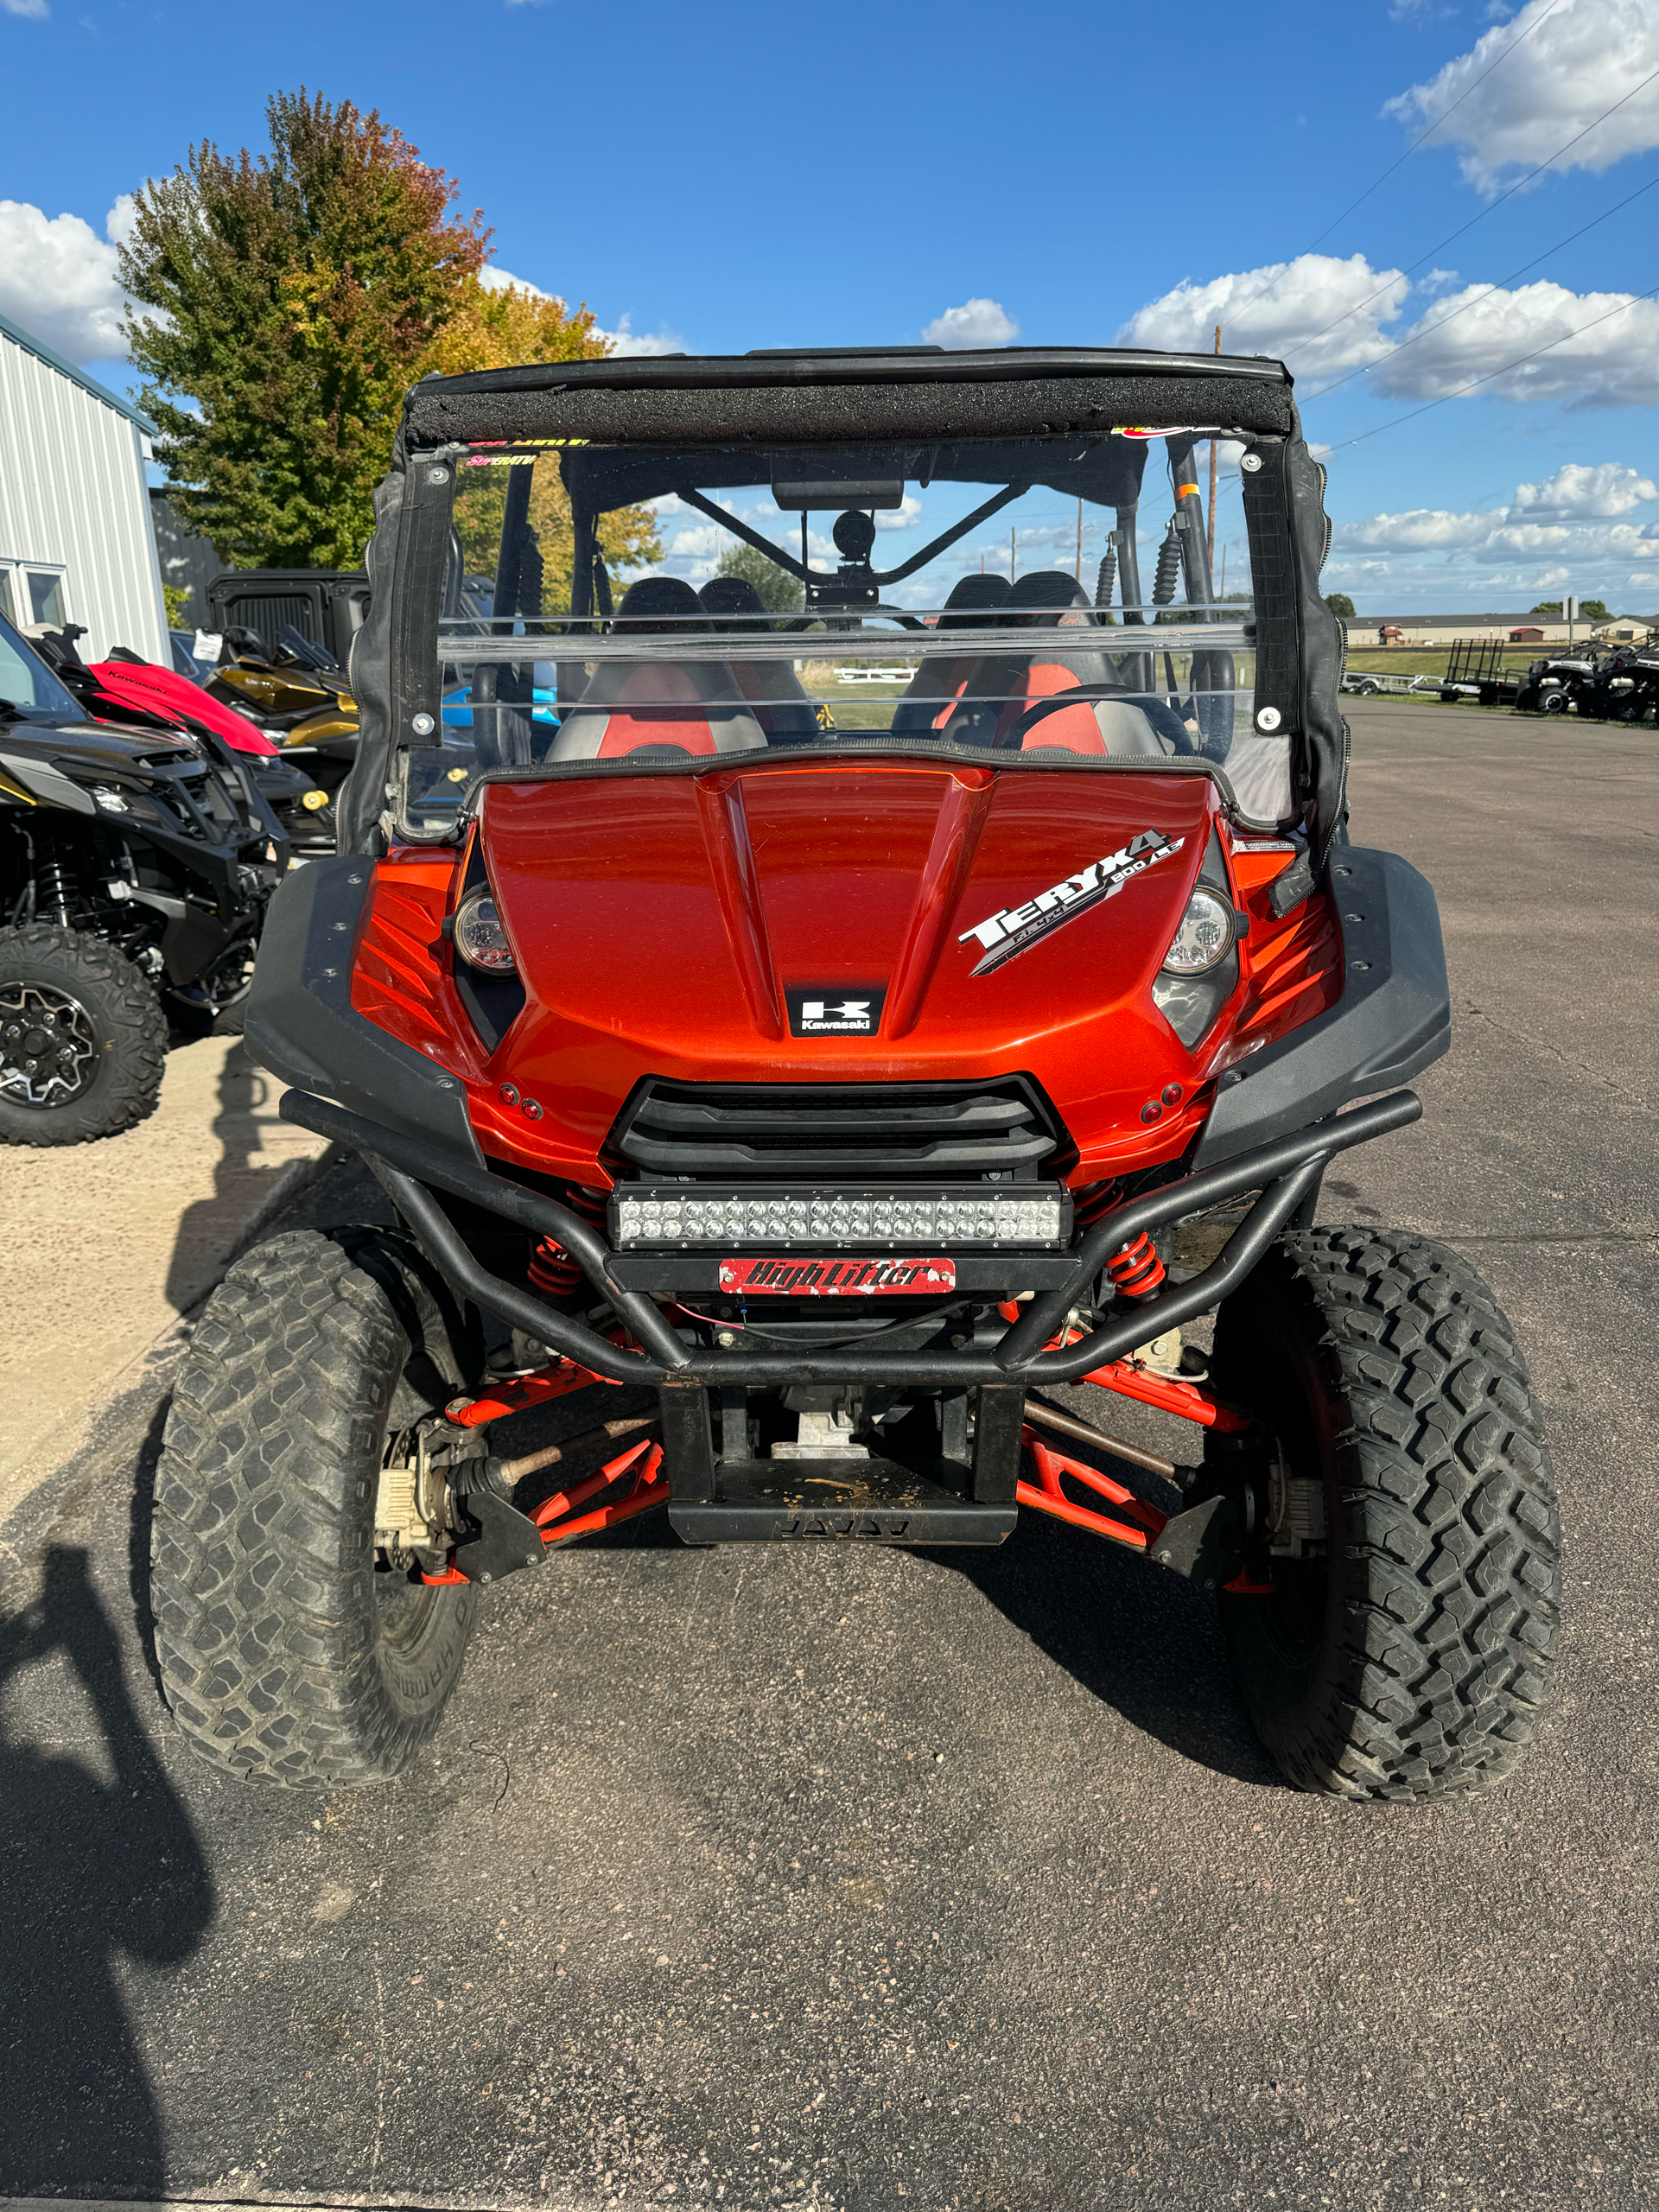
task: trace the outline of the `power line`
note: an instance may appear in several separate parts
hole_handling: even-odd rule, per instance
[[[1408,275],[1434,257],[1548,168],[1567,151],[1659,76],[1659,68],[1656,70],[1545,160],[1488,204],[1467,222],[1432,247],[1397,274]],[[1392,273],[1389,281],[1300,343],[1312,344],[1375,302],[1391,288]]]
[[[1436,117],[1419,137],[1352,202],[1319,233],[1302,252],[1310,253],[1394,174],[1440,126],[1449,116],[1515,52],[1553,14],[1561,0],[1550,0],[1550,5],[1452,102]],[[1300,255],[1292,257],[1267,283],[1238,307],[1230,310],[1233,321],[1274,287]]]
[[[1503,278],[1496,281],[1461,306],[1433,323],[1421,325],[1411,335],[1401,340],[1382,360],[1363,365],[1308,397],[1319,399],[1397,358],[1397,354],[1424,338],[1437,334],[1459,317],[1595,227],[1648,192],[1659,187],[1659,177],[1655,177],[1596,218]]]
[[[1659,296],[1659,284],[1645,293],[1631,296],[1613,308],[1540,347],[1403,416],[1342,442],[1328,449],[1333,452],[1365,441],[1421,416],[1452,398],[1464,396],[1484,384],[1506,374],[1643,301]]]

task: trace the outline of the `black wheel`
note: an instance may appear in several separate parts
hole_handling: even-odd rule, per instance
[[[244,1034],[245,1004],[251,985],[257,948],[257,932],[249,932],[237,938],[219,955],[207,970],[188,985],[170,990],[167,1003],[181,1030],[188,1037],[238,1036]]]
[[[1560,1607],[1560,1529],[1550,1464],[1525,1362],[1488,1287],[1449,1247],[1407,1232],[1325,1227],[1281,1240],[1218,1315],[1213,1374],[1219,1394],[1237,1398],[1277,1435],[1282,1451],[1265,1503],[1272,1595],[1224,1594],[1223,1622],[1255,1726],[1287,1777],[1304,1789],[1351,1797],[1416,1802],[1464,1792],[1500,1779],[1517,1764],[1536,1732],[1554,1659]]]
[[[1541,710],[1547,714],[1563,714],[1567,712],[1569,705],[1568,695],[1564,689],[1552,689],[1543,691],[1541,700]]]
[[[175,1393],[157,1477],[152,1545],[152,1587],[157,1660],[169,1705],[195,1750],[211,1764],[246,1780],[304,1789],[372,1783],[398,1774],[432,1733],[458,1681],[477,1605],[472,1586],[429,1586],[375,1545],[383,1470],[402,1462],[406,1431],[463,1388],[480,1358],[445,1294],[409,1241],[386,1231],[284,1234],[255,1249],[233,1267],[201,1317]]]
[[[42,1147],[73,1144],[116,1134],[149,1116],[159,1101],[168,1032],[156,992],[137,967],[102,939],[39,922],[0,931],[0,1141]]]

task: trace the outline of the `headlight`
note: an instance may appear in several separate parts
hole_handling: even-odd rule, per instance
[[[465,899],[456,913],[454,937],[456,949],[470,965],[492,973],[510,974],[517,972],[514,958],[493,897],[487,890],[479,890]]]
[[[107,812],[124,814],[131,810],[130,803],[127,794],[111,787],[94,785],[92,794],[99,807]]]
[[[1232,907],[1215,893],[1200,886],[1195,889],[1162,965],[1166,975],[1189,976],[1207,973],[1224,958],[1234,942],[1235,923]]]

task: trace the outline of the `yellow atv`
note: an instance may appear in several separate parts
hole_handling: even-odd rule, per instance
[[[345,672],[326,650],[286,625],[272,646],[251,628],[232,625],[221,632],[220,663],[204,687],[207,694],[238,710],[258,726],[296,765],[302,765],[321,791],[323,802],[313,816],[316,836],[302,842],[331,851],[334,845],[334,797],[354,763],[359,732],[358,709]]]

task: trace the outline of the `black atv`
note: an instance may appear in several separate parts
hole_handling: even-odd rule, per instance
[[[93,721],[30,645],[0,616],[0,1141],[43,1146],[74,1143],[117,1133],[147,1117],[157,1103],[171,1022],[196,1033],[233,1024],[249,982],[265,905],[288,865],[289,849],[274,816],[236,756],[174,729]]]

